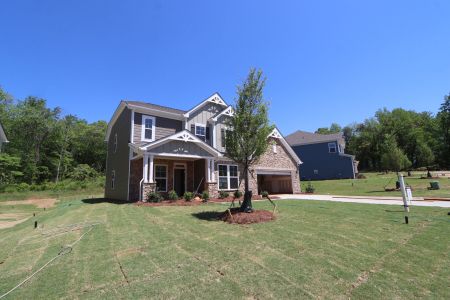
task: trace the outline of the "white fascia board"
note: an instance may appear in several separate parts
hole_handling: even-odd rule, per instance
[[[215,157],[219,157],[223,156],[221,152],[208,145],[190,132],[191,131],[183,130],[172,135],[140,147],[138,148],[142,151],[148,151],[156,147],[172,141],[181,141],[195,143],[209,153],[215,156]]]
[[[283,136],[277,128],[275,127],[273,131],[269,134],[268,138],[270,137],[275,138],[280,140],[283,145],[287,150],[291,156],[297,163],[298,164],[303,164],[303,163],[292,148],[287,142]]]
[[[225,115],[230,117],[234,116],[234,111],[232,106],[231,105],[229,106],[218,114],[218,115],[210,119],[214,122],[216,122],[220,116]]]

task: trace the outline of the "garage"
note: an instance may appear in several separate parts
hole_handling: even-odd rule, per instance
[[[260,195],[261,191],[266,191],[270,194],[293,194],[291,171],[289,170],[257,170],[258,192]]]

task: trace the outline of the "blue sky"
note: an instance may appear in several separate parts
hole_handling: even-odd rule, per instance
[[[184,109],[188,109],[217,90],[230,103],[234,102],[237,85],[244,79],[251,67],[261,68],[267,77],[266,98],[271,101],[270,116],[285,135],[299,128],[312,131],[335,122],[344,125],[372,116],[377,109],[401,107],[415,110],[436,112],[445,95],[450,91],[450,1],[416,0],[376,1],[169,1],[80,1],[29,1],[2,1],[0,17],[0,85],[17,98],[33,95],[46,98],[50,106],[60,106],[64,113],[75,114],[90,121],[101,119],[108,120],[121,99],[141,100]]]

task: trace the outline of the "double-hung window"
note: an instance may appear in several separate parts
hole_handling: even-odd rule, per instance
[[[167,166],[165,165],[155,165],[155,171],[154,176],[156,184],[156,190],[159,192],[167,192]]]
[[[238,168],[238,166],[234,165],[218,165],[219,177],[219,190],[233,190],[238,189],[239,185]]]
[[[329,154],[330,153],[336,153],[336,143],[332,142],[334,143],[328,143]]]
[[[229,133],[230,135],[231,130],[224,128],[222,128],[221,131],[221,143],[223,148],[226,148],[226,138]]]
[[[155,137],[155,117],[142,115],[142,135],[141,137],[143,141],[154,141]]]
[[[204,141],[206,141],[206,126],[201,124],[195,124],[195,135],[200,139]]]

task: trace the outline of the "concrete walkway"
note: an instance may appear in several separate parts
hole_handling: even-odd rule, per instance
[[[359,196],[346,196],[328,195],[306,194],[288,194],[284,195],[275,195],[281,199],[292,199],[311,200],[326,201],[343,202],[356,203],[373,204],[377,204],[396,205],[403,206],[403,201],[401,197],[381,197],[375,196],[371,197]],[[450,201],[426,201],[419,197],[414,197],[411,206],[443,207],[450,208]]]

